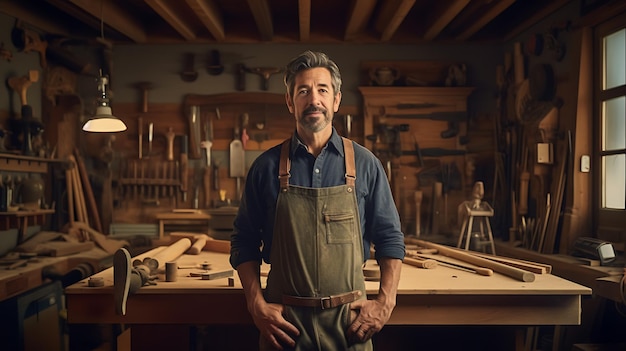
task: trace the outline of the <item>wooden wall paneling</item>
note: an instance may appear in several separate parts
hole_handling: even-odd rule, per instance
[[[203,124],[211,120],[213,128],[213,143],[212,150],[217,152],[213,160],[218,169],[220,190],[225,191],[226,198],[232,204],[238,204],[237,191],[237,180],[229,176],[229,145],[234,138],[236,129],[243,135],[244,128],[248,139],[244,141],[244,147],[248,164],[257,153],[268,149],[281,142],[292,134],[294,128],[293,119],[286,106],[284,94],[262,93],[224,93],[226,94],[202,95],[187,95],[183,100],[183,110],[194,105],[201,107]],[[212,202],[223,206],[219,192],[214,190],[212,196]],[[244,186],[245,180],[244,178],[240,187]]]
[[[137,103],[118,103],[113,106],[113,113],[125,122],[128,129],[124,132],[116,134],[115,140],[112,144],[115,156],[113,175],[114,208],[112,221],[118,223],[154,223],[154,216],[159,213],[176,208],[190,207],[189,196],[184,203],[180,191],[180,158],[182,136],[187,133],[187,124],[183,117],[183,112],[179,103],[148,103],[147,113],[142,111]],[[167,161],[167,134],[170,128],[175,135],[173,145],[174,161]],[[149,123],[153,123],[153,136],[151,152],[149,147],[148,132]],[[139,159],[139,129],[142,129],[142,159]],[[101,140],[95,150],[102,150],[105,140]]]
[[[155,214],[175,208],[192,208],[191,195],[184,202],[180,195],[179,186],[152,184],[164,178],[176,178],[172,181],[180,182],[180,172],[174,168],[179,159],[182,136],[190,133],[184,110],[190,104],[201,105],[202,125],[212,119],[214,131],[213,151],[227,152],[235,125],[240,124],[242,114],[247,113],[249,117],[247,150],[254,153],[263,151],[281,142],[293,133],[294,121],[286,106],[284,94],[258,93],[234,93],[212,95],[189,95],[180,103],[116,103],[112,106],[114,115],[125,121],[128,129],[120,133],[83,133],[81,129],[84,119],[84,107],[80,96],[72,94],[57,95],[54,104],[47,100],[42,117],[44,125],[44,138],[49,144],[50,152],[54,151],[57,157],[62,159],[72,154],[75,148],[79,147],[99,201],[107,173],[111,172],[114,209],[109,222],[118,223],[153,223]],[[362,133],[363,120],[356,106],[341,106],[334,123],[340,133],[345,136],[343,117],[347,113],[353,115],[352,138],[363,144]],[[219,184],[230,194],[235,194],[235,180],[229,178],[227,160],[217,158],[222,163],[218,169]],[[204,172],[201,159],[191,160],[189,167],[188,180],[191,185]],[[167,156],[167,134],[170,127],[175,136],[173,145],[175,160],[162,168]],[[148,126],[152,122],[154,134],[151,153],[148,146]],[[119,182],[125,178],[135,178],[148,184],[124,184]],[[6,111],[0,111],[0,125],[6,125],[10,117]],[[139,129],[143,132],[142,142],[143,158],[139,160]],[[220,108],[222,118],[218,119],[215,112],[216,107]],[[145,169],[143,178],[138,170],[143,163]],[[212,195],[214,201],[219,198],[215,190]],[[137,165],[137,176],[133,172],[133,165]],[[143,197],[138,195],[139,189],[143,190]],[[110,170],[106,162],[110,162]],[[142,128],[138,124],[141,120]]]
[[[55,150],[56,157],[62,159],[73,154],[73,150],[78,144],[81,139],[81,132],[82,124],[81,117],[83,113],[83,105],[80,97],[76,95],[60,95],[56,97],[56,101],[53,106],[49,100],[43,100],[45,113],[42,117],[44,127],[43,138],[49,143],[51,150]]]
[[[364,99],[363,113],[364,117],[363,136],[366,146],[378,154],[385,165],[387,156],[379,151],[389,146],[379,139],[375,142],[367,136],[380,135],[380,126],[392,127],[404,125],[407,130],[398,132],[402,155],[390,159],[393,171],[391,184],[395,202],[401,217],[403,228],[406,234],[415,234],[416,213],[415,192],[422,191],[421,216],[420,221],[423,225],[422,233],[433,233],[433,229],[439,232],[433,234],[455,233],[457,224],[457,206],[467,199],[468,191],[474,184],[468,184],[466,173],[466,165],[467,149],[460,139],[467,134],[467,98],[474,88],[470,87],[359,87]],[[449,118],[458,118],[458,132],[446,137],[441,134],[450,130]],[[440,201],[434,196],[437,183],[441,183],[443,192]],[[417,154],[416,143],[419,147],[422,163]],[[441,214],[437,217],[432,216],[437,212]]]
[[[195,105],[200,106],[201,127],[211,122],[213,130],[212,165],[217,165],[217,181],[219,188],[225,190],[228,198],[235,200],[236,188],[236,180],[229,177],[228,158],[229,143],[233,140],[235,126],[242,127],[242,114],[248,114],[247,134],[249,138],[245,148],[248,159],[290,137],[295,128],[294,118],[287,109],[284,94],[278,94],[259,92],[242,92],[208,95],[187,94],[181,103],[150,104],[147,112],[141,112],[137,103],[114,104],[114,114],[124,120],[128,127],[127,131],[116,134],[116,139],[113,145],[118,163],[114,171],[114,179],[127,178],[134,178],[133,165],[138,162],[138,120],[141,116],[143,127],[143,142],[144,162],[162,162],[167,155],[166,148],[167,139],[165,135],[170,127],[175,134],[174,150],[175,162],[179,161],[182,135],[189,135],[189,126],[184,111],[190,106]],[[189,186],[189,194],[184,202],[177,186],[175,199],[170,198],[169,193],[165,196],[159,196],[159,204],[142,202],[140,196],[134,195],[135,187],[127,185],[120,188],[118,182],[114,181],[118,186],[115,190],[116,202],[113,217],[113,222],[134,223],[153,223],[156,214],[176,208],[193,208],[193,190],[200,180],[199,201],[200,208],[204,208],[205,198],[202,184],[206,169],[205,156],[196,159],[190,158],[187,179]],[[353,115],[352,137],[358,142],[363,142],[363,119],[357,106],[342,106],[335,116],[334,124],[340,134],[345,135],[343,120],[345,114]],[[155,133],[152,148],[152,154],[148,154],[147,132],[149,123],[153,123]],[[220,206],[219,192],[211,187],[209,203]],[[215,179],[214,168],[210,171],[209,179],[213,185]],[[92,152],[92,157],[97,157],[96,153]],[[139,168],[137,177],[141,179]],[[94,147],[99,143],[94,141]],[[180,177],[180,172],[175,176]]]

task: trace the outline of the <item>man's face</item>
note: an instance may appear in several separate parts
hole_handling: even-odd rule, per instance
[[[334,113],[338,111],[341,98],[341,92],[335,96],[332,85],[330,72],[325,68],[318,67],[302,71],[296,76],[294,89],[292,97],[287,96],[287,104],[290,112],[294,114],[297,122],[302,128],[312,132],[318,132],[332,126],[332,121]]]

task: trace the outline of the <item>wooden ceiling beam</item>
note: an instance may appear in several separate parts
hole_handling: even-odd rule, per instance
[[[376,29],[381,35],[381,41],[385,42],[391,39],[415,3],[416,0],[396,0],[394,1],[385,1],[381,13],[376,22]]]
[[[540,10],[533,13],[533,15],[522,22],[507,34],[504,41],[508,41],[512,40],[526,30],[556,11],[568,4],[572,0],[560,0],[551,3],[547,5]]]
[[[100,31],[100,18],[86,13],[72,4],[65,0],[45,0],[50,4],[61,10],[70,16],[77,19],[88,26],[97,30]]]
[[[21,2],[19,3],[4,1],[0,7],[0,12],[4,13],[9,16],[13,17],[44,32],[60,34],[65,36],[69,36],[69,29],[58,24],[58,22],[47,17],[35,13]]]
[[[213,0],[186,0],[188,5],[198,17],[200,20],[217,41],[225,41],[225,33],[223,16]]]
[[[373,13],[376,4],[376,0],[353,0],[352,2],[350,11],[348,17],[346,29],[344,35],[344,40],[352,40],[356,38],[358,34],[364,31]]]
[[[273,26],[273,22],[269,5],[267,0],[247,0],[249,7],[256,22],[259,33],[260,31],[261,40],[266,41],[271,41],[274,35]]]
[[[470,2],[470,0],[454,0],[449,3],[445,2],[440,2],[437,4],[445,4],[441,10],[432,16],[436,20],[429,26],[424,35],[424,40],[432,40],[438,36],[443,30]]]
[[[144,28],[136,20],[136,18],[129,14],[114,3],[110,1],[76,0],[67,0],[79,7],[96,18],[100,19],[109,26],[120,33],[124,35],[136,43],[147,43],[147,35]]]
[[[512,5],[516,0],[503,0],[497,2],[486,11],[484,11],[480,17],[472,21],[472,24],[467,27],[467,29],[456,37],[457,40],[467,40],[486,25]]]
[[[311,0],[298,0],[298,8],[300,39],[300,41],[308,41],[310,38],[311,11]]]
[[[167,4],[162,0],[143,0],[148,5],[161,17],[184,38],[188,41],[196,40],[196,35],[194,31],[188,26],[186,21],[177,14],[171,5]]]

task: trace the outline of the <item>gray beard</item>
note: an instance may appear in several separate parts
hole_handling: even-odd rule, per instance
[[[332,117],[328,116],[328,112],[324,112],[324,118],[319,120],[317,119],[313,120],[303,116],[299,118],[298,123],[305,129],[315,133],[320,131],[327,127],[332,121]]]

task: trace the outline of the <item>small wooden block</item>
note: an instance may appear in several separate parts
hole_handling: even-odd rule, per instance
[[[235,271],[231,270],[225,270],[225,271],[210,273],[205,273],[201,275],[202,280],[211,280],[223,278],[228,277],[232,277]]]

